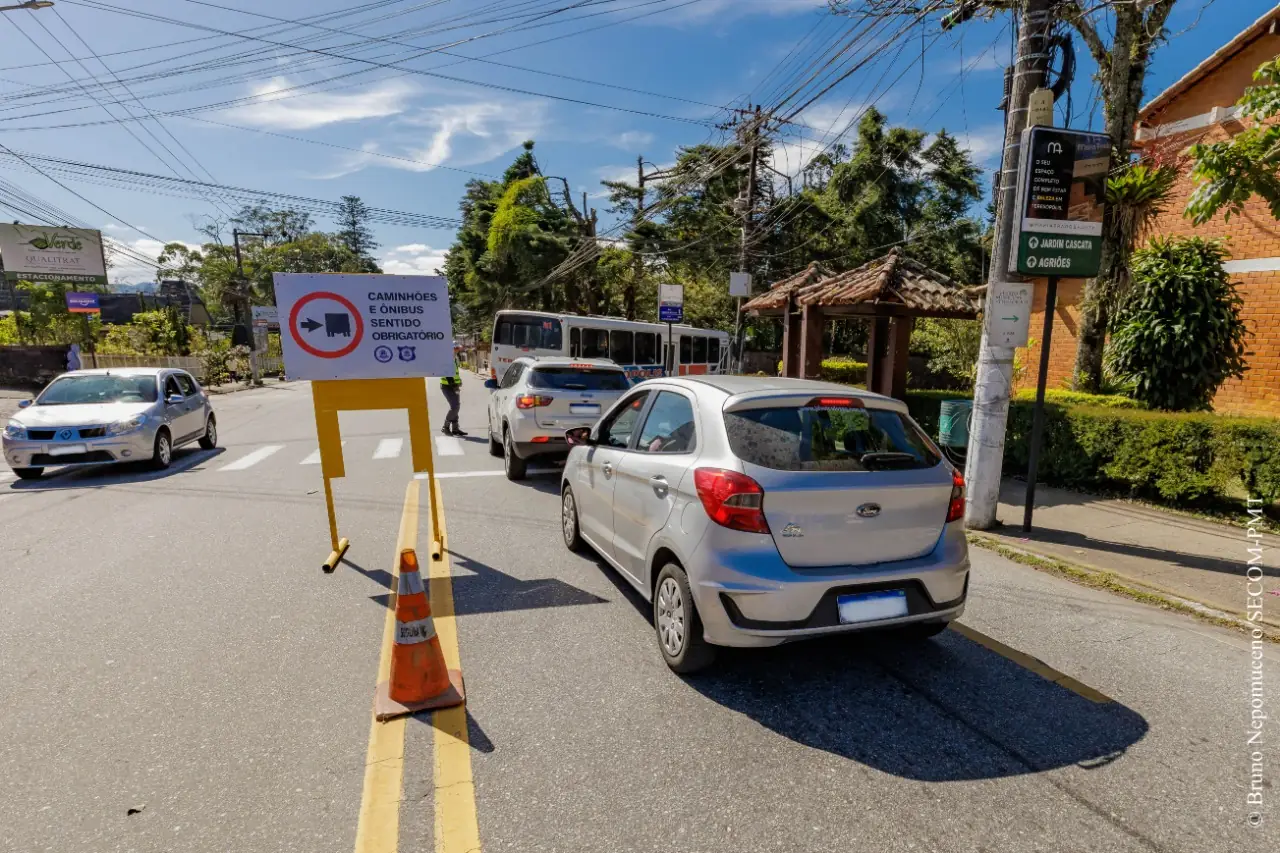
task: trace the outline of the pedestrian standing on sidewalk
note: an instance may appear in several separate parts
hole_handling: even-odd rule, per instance
[[[461,381],[460,376],[460,358],[461,346],[454,342],[454,371],[452,376],[446,376],[441,378],[442,391],[449,405],[449,410],[445,418],[441,432],[446,435],[463,436],[469,435],[458,427],[458,416],[460,404]]]

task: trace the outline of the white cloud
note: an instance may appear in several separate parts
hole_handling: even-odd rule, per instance
[[[418,90],[410,82],[399,79],[386,80],[354,92],[318,92],[298,95],[297,91],[287,91],[297,83],[282,76],[250,86],[250,93],[257,101],[228,111],[237,121],[259,127],[289,130],[304,130],[336,123],[394,116],[404,112],[408,99]]]
[[[133,240],[114,240],[108,243],[106,250],[109,264],[108,275],[110,281],[114,283],[132,283],[153,281],[157,280],[155,267],[112,249],[113,244],[125,246],[149,258],[157,259],[166,244],[157,240],[142,238]],[[189,249],[200,250],[199,244],[184,243]]]
[[[997,164],[1004,144],[1004,127],[998,123],[983,127],[975,128],[969,131],[962,130],[954,134],[961,145],[969,150],[972,160],[979,165],[988,166]]]
[[[621,133],[611,141],[617,147],[626,150],[634,150],[644,146],[651,145],[655,138],[653,134],[649,132],[632,130]]]
[[[442,270],[445,262],[445,251],[432,248],[424,244],[409,244],[404,246],[397,247],[386,254],[379,262],[385,273],[405,275],[435,275],[437,270]]]
[[[956,74],[962,71],[966,73],[978,73],[1004,69],[1008,64],[1009,45],[1006,43],[989,46],[981,53],[976,56],[965,55],[962,59],[958,59],[945,69],[948,73]]]
[[[320,177],[334,178],[353,173],[374,164],[418,172],[427,172],[443,165],[462,167],[483,164],[519,146],[524,140],[537,137],[546,122],[546,103],[534,101],[515,102],[473,102],[434,107],[403,116],[398,123],[413,128],[412,135],[392,133],[364,143],[362,152],[349,157],[333,171]],[[425,145],[420,142],[424,135],[429,137]],[[377,155],[392,155],[395,159]]]

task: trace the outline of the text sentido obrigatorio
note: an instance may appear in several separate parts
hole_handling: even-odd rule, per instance
[[[446,336],[443,331],[426,330],[422,328],[422,315],[426,314],[425,303],[434,303],[439,300],[435,292],[371,292],[367,294],[368,301],[369,327],[375,330],[371,334],[371,339],[381,341],[441,340]]]

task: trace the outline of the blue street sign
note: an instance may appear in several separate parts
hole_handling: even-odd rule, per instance
[[[659,321],[677,323],[683,322],[684,317],[683,310],[683,305],[659,305]]]
[[[67,291],[64,296],[69,313],[85,313],[100,314],[99,294],[90,292],[75,292]]]

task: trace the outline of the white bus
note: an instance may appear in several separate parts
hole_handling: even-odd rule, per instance
[[[725,372],[728,360],[729,334],[721,331],[699,329],[686,325],[672,325],[668,342],[668,325],[613,318],[527,311],[503,310],[496,315],[491,342],[491,376],[497,381],[514,358],[533,355],[610,359],[624,368],[631,381],[670,374],[713,374]]]

